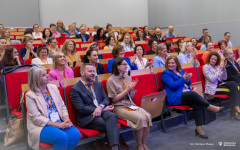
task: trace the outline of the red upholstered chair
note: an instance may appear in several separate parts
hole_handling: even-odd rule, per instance
[[[191,83],[194,83],[199,81],[197,69],[196,67],[192,67],[190,68],[184,68],[183,70],[188,73],[192,73],[192,77],[189,79],[193,82]]]
[[[113,53],[102,53],[103,57],[103,59],[110,59],[114,57],[112,54]]]
[[[124,58],[125,57],[129,57],[134,56],[134,52],[132,51],[129,51],[125,52]]]
[[[109,73],[108,70],[108,63],[104,64],[102,64],[104,68],[105,73]]]
[[[85,51],[89,48],[87,47],[83,47],[82,50]]]
[[[174,41],[172,40],[177,38],[176,37],[168,37],[167,36],[166,41]]]
[[[202,86],[204,92],[205,90],[205,77],[203,73],[203,66],[200,66],[196,69],[198,69],[198,72],[199,78],[202,83]],[[231,96],[227,95],[221,95],[223,94],[219,95],[212,95],[206,94],[207,97],[212,97],[220,99],[219,100],[220,107],[222,104],[222,100],[225,99],[227,99]]]
[[[6,97],[5,98],[7,113],[7,120],[9,119],[10,111],[19,107],[20,103],[20,99],[19,96],[22,92],[21,91],[21,85],[23,84],[27,84],[28,82],[28,72],[18,72],[14,73],[9,73],[4,76],[5,80],[5,93]],[[11,112],[16,115],[21,115],[22,114],[16,113],[16,111]]]
[[[100,134],[102,133],[96,130],[90,129],[86,129],[82,128],[77,125],[76,126],[76,122],[75,117],[77,112],[71,101],[70,94],[70,89],[74,86],[73,85],[67,86],[66,89],[66,97],[69,114],[69,117],[71,121],[75,126],[78,130],[86,136],[89,137],[95,136]]]
[[[74,77],[77,78],[75,77],[80,77],[80,67],[82,66],[78,66],[74,67]]]
[[[32,60],[33,59],[26,59],[25,64],[31,64]]]
[[[187,105],[180,105],[182,106],[178,105],[172,106],[166,105],[166,107],[171,108],[177,109],[182,111],[183,112],[182,116],[183,114],[184,123],[187,124],[186,110],[192,109],[191,108],[191,107]],[[163,86],[161,76],[162,78],[162,72],[158,72],[156,75],[158,86],[159,90],[165,88]],[[192,69],[191,71],[193,71]],[[189,72],[190,74],[190,71]],[[197,77],[197,74],[196,75]]]
[[[203,63],[202,58],[203,54],[199,54],[197,55],[198,59],[198,60],[201,66],[205,65],[204,64],[204,61]]]
[[[234,50],[234,51],[236,59],[240,58],[239,57],[238,53],[238,49]]]
[[[134,101],[136,105],[140,107],[141,105],[141,100],[143,96],[156,93],[157,91],[157,87],[155,78],[154,74],[143,74],[145,75],[132,76],[132,80],[136,80],[134,79],[138,78],[138,83],[134,89],[138,91],[137,92],[134,97]]]
[[[183,36],[181,37],[177,37],[177,39],[185,39],[187,37]]]
[[[214,49],[218,48],[218,45],[216,44],[214,44]]]
[[[19,52],[20,50],[20,49],[24,47],[24,44],[14,44],[10,45],[6,45],[6,47],[11,46],[13,46],[17,48]]]

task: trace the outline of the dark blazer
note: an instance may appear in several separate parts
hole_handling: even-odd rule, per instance
[[[164,38],[158,38],[155,33],[151,36],[151,38],[155,38],[159,41],[157,42],[166,42],[166,38],[164,36]],[[161,37],[162,33],[161,32],[160,37]]]
[[[226,68],[227,74],[227,81],[232,81],[239,82],[240,84],[240,75],[233,65],[227,60],[227,64]],[[240,65],[239,67],[238,63],[234,62],[239,71],[240,71]]]
[[[100,37],[96,34],[93,36],[94,40],[95,41],[100,41]],[[102,41],[103,40],[107,39],[106,38],[106,35],[104,33]]]
[[[70,96],[72,103],[76,109],[77,110],[76,121],[78,126],[83,127],[90,123],[93,119],[92,113],[93,113],[96,108],[96,107],[93,102],[92,96],[91,94],[81,81],[80,81],[74,85],[70,90]],[[93,83],[94,89],[95,95],[96,93],[96,98],[98,102],[99,105],[102,104],[105,106],[109,105],[109,100],[107,96],[101,83],[99,82],[94,81]]]
[[[105,74],[105,71],[103,65],[101,63],[97,63],[97,65],[98,65],[96,70],[98,75],[101,74]]]
[[[25,57],[27,49],[25,47],[21,49],[20,48],[20,53],[22,60],[23,58],[24,57]],[[33,50],[36,54],[37,50],[37,47],[34,46],[34,50]],[[30,57],[35,58],[32,54],[33,53],[30,53]]]
[[[81,32],[80,34],[78,34],[77,33],[76,38],[81,38],[84,43]],[[88,40],[90,37],[90,35],[86,34],[84,36],[86,41],[88,41]]]

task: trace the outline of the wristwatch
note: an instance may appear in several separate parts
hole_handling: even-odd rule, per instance
[[[101,104],[100,105],[102,108],[103,110],[105,107],[105,105]]]

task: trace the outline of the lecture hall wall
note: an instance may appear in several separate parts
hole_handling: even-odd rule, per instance
[[[202,34],[202,28],[209,28],[209,35],[211,35],[213,41],[218,41],[222,39],[224,32],[229,31],[231,34],[231,40],[234,46],[240,46],[240,40],[239,42],[240,34],[240,10],[239,8],[240,4],[240,0],[148,0],[148,16],[150,29],[157,25],[161,27],[167,27],[172,24],[175,28],[175,32],[181,35],[189,37],[200,37]]]

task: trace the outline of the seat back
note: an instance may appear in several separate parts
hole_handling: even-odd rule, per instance
[[[108,63],[103,63],[105,64],[102,64],[104,68],[105,73],[109,73],[108,70]]]
[[[103,86],[105,93],[108,95],[106,86],[107,80],[102,80],[101,82]]]
[[[162,72],[157,72],[156,75],[157,82],[158,86],[158,90],[163,89],[164,88],[162,82],[161,78],[162,76]]]
[[[205,90],[205,78],[203,72],[203,66],[200,66],[196,69],[198,69],[198,72],[199,78],[202,83],[202,88],[204,92]]]
[[[113,58],[113,57],[112,53],[102,53],[103,57],[103,59],[108,59]]]
[[[75,77],[80,77],[80,66],[76,66],[75,68],[74,66],[74,77],[77,78]]]
[[[157,87],[156,83],[155,76],[154,74],[146,74],[142,75],[132,76],[133,81],[134,80],[138,78],[139,81],[138,82],[135,88],[133,89],[137,90],[137,92],[134,97],[134,101],[137,106],[141,106],[141,101],[142,97],[146,95],[147,94],[153,93],[157,92]]]
[[[5,79],[7,95],[9,105],[9,109],[13,109],[18,108],[18,107],[20,103],[19,95],[22,93],[21,90],[21,85],[23,84],[27,84],[28,82],[28,72],[17,72],[15,73],[9,73],[5,75]]]
[[[205,63],[202,61],[202,59],[203,53],[199,54],[198,55],[198,59],[201,66]]]
[[[31,64],[32,60],[33,59],[26,59],[25,64]]]
[[[125,57],[129,57],[134,56],[134,52],[132,51],[129,51],[125,52],[124,58]]]
[[[194,67],[190,67],[192,68],[184,68],[183,70],[188,73],[192,73],[192,77],[189,79],[193,82],[192,83],[198,82],[199,81],[197,69]]]
[[[77,112],[71,101],[70,94],[70,90],[73,86],[74,85],[70,85],[66,87],[66,94],[67,104],[68,108],[69,116],[70,119],[73,124],[76,124],[75,115],[76,117]]]

